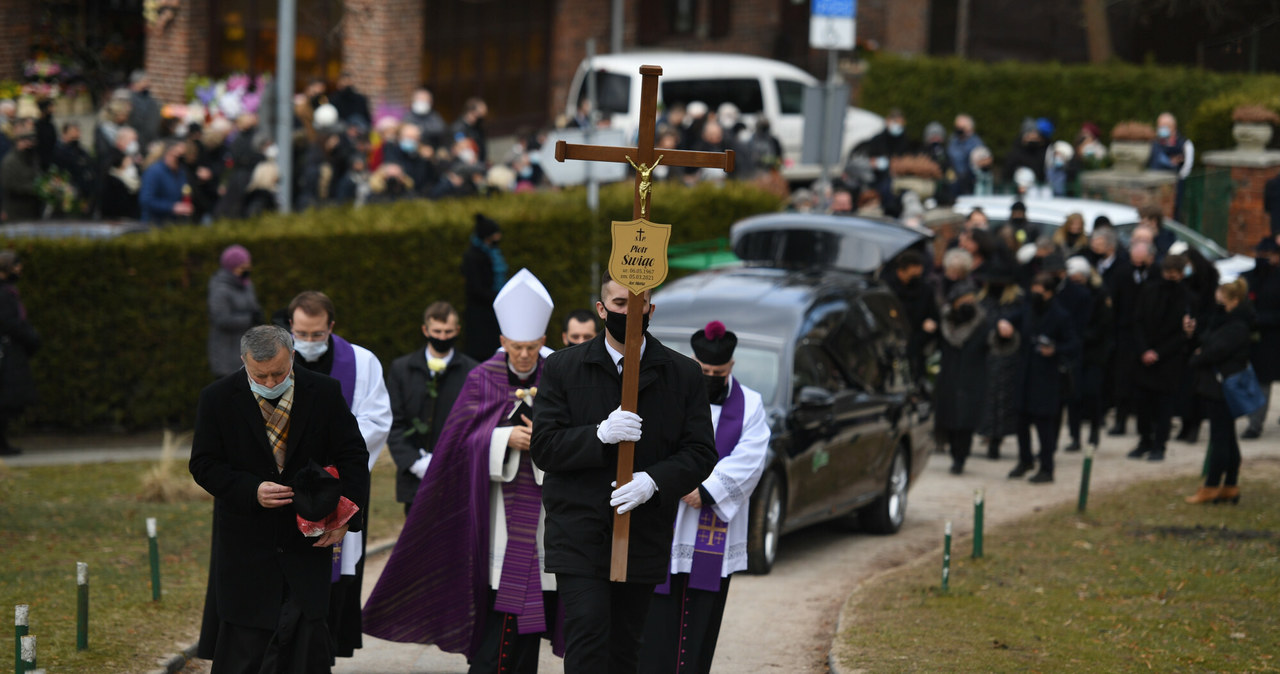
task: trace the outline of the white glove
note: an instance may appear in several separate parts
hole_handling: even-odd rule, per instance
[[[641,418],[633,412],[622,411],[620,407],[609,414],[607,418],[598,425],[597,432],[598,439],[604,444],[614,444],[624,441],[634,442],[641,439]]]
[[[625,485],[614,490],[611,494],[610,505],[617,507],[617,514],[624,514],[644,503],[651,499],[657,489],[655,482],[646,472],[638,472],[632,474],[632,480]],[[616,480],[610,484],[616,487]]]
[[[427,452],[423,449],[419,449],[420,458],[413,464],[409,467],[410,472],[420,479],[423,478],[432,458],[432,454]]]

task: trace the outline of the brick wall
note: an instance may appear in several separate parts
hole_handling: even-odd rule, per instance
[[[371,110],[374,115],[380,103],[407,105],[415,88],[420,84],[421,61],[424,48],[422,29],[425,19],[425,3],[431,0],[345,0],[343,35],[343,68],[352,74],[357,89],[369,97]]]
[[[1231,167],[1231,176],[1234,186],[1228,219],[1227,247],[1230,252],[1253,256],[1255,246],[1262,238],[1270,233],[1270,217],[1264,209],[1263,194],[1266,182],[1280,174],[1280,165],[1268,167]]]
[[[184,83],[187,77],[194,73],[207,73],[209,63],[209,42],[208,38],[210,9],[209,0],[184,0],[167,25],[162,29],[157,25],[148,27],[146,49],[145,68],[150,77],[152,94],[162,103],[181,102],[184,96]]]
[[[930,7],[930,0],[894,0],[885,6],[885,27],[883,48],[891,52],[905,54],[924,54],[928,52],[929,37]]]
[[[34,3],[30,0],[0,0],[0,39],[0,79],[20,79],[22,75],[22,64],[27,59],[34,19]]]

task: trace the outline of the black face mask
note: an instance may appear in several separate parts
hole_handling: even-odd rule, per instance
[[[251,271],[249,270],[245,270],[238,274],[239,279],[247,279],[250,277]]]
[[[428,341],[432,349],[437,353],[446,354],[453,348],[457,338],[456,336],[445,339],[442,339],[428,336]]]
[[[712,404],[723,404],[728,392],[727,376],[720,376],[703,374],[707,389],[709,402]]]
[[[955,307],[949,316],[952,318],[953,323],[960,324],[966,323],[972,320],[976,314],[976,309],[974,305],[970,303],[966,303]]]
[[[619,343],[625,344],[625,338],[627,322],[627,314],[618,312],[606,311],[605,327],[610,335]],[[649,325],[650,316],[646,312],[642,319],[642,331],[646,331]]]
[[[1043,295],[1032,293],[1032,301],[1033,307],[1037,313],[1043,313],[1049,305],[1050,300],[1046,298]]]
[[[998,297],[1002,295],[1006,287],[1006,283],[994,282],[988,282],[988,295]]]

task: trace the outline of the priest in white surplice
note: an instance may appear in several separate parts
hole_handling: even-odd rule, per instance
[[[691,337],[691,347],[706,379],[719,460],[712,473],[697,489],[684,497],[678,507],[668,583],[658,586],[649,611],[640,659],[641,673],[706,672],[710,670],[732,573],[747,568],[747,541],[750,497],[764,469],[770,434],[760,395],[731,376],[737,337],[718,321],[713,321]]]

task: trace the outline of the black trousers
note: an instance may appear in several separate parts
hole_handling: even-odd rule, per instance
[[[1086,421],[1090,424],[1089,443],[1097,445],[1105,411],[1103,400],[1103,373],[1099,365],[1086,365],[1082,370],[1081,387],[1078,398],[1067,404],[1067,413],[1070,436],[1073,442],[1080,443],[1082,426]]]
[[[1057,446],[1057,438],[1060,426],[1061,415],[1041,416],[1033,416],[1022,412],[1019,418],[1017,437],[1019,453],[1019,463],[1028,466],[1034,465],[1037,457],[1033,453],[1031,447],[1031,429],[1033,425],[1036,430],[1039,443],[1039,470],[1050,474],[1054,473],[1054,456]]]
[[[1140,439],[1140,446],[1155,452],[1164,453],[1170,433],[1171,422],[1176,392],[1164,392],[1149,390],[1140,390],[1135,398],[1135,408]]]
[[[1235,431],[1235,420],[1231,415],[1224,400],[1209,400],[1201,398],[1209,417],[1210,427],[1210,439],[1206,487],[1237,486],[1242,459]]]
[[[710,673],[726,602],[731,577],[722,578],[719,591],[714,592],[688,588],[689,574],[672,574],[670,594],[654,594],[644,632],[644,643],[641,649],[639,671],[643,674],[661,674]]]
[[[974,431],[970,429],[962,430],[949,430],[945,431],[947,442],[953,462],[962,466],[967,459],[971,452]]]
[[[633,674],[637,671],[639,650],[643,640],[644,628],[655,585],[648,583],[614,583],[607,579],[557,573],[557,588],[565,617],[565,644],[564,671],[568,674]]]
[[[222,622],[218,634],[211,670],[212,674],[327,674],[331,671],[330,641],[325,619],[308,619],[296,603],[287,596],[283,602],[277,628],[273,631]],[[290,592],[286,585],[286,595]]]

